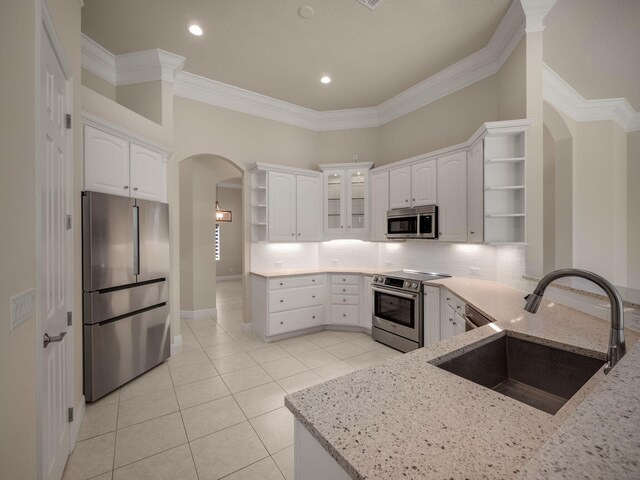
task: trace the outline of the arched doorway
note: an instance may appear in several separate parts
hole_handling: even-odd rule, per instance
[[[232,270],[237,277],[241,278],[243,267],[243,227],[242,182],[243,171],[229,159],[211,154],[200,154],[186,158],[179,162],[179,223],[180,249],[179,253],[180,267],[180,313],[182,318],[202,318],[216,316],[217,311],[216,292],[219,258],[228,253],[221,251],[221,240],[224,235],[238,236],[231,243],[239,247],[235,253],[239,265],[233,265]],[[216,201],[221,200],[221,208],[227,209],[220,193],[220,185],[225,189],[232,189],[229,185],[237,185],[237,198],[233,202],[232,219],[233,227],[216,222],[215,215]],[[232,196],[224,194],[230,206]]]

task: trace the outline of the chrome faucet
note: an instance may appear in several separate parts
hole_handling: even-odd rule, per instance
[[[607,356],[607,365],[603,373],[607,374],[626,353],[626,346],[624,336],[624,311],[622,298],[616,288],[608,281],[599,275],[585,270],[575,269],[561,269],[549,273],[542,278],[537,285],[534,292],[525,297],[526,303],[524,308],[527,312],[534,313],[537,311],[545,291],[548,285],[559,278],[568,277],[577,277],[586,279],[591,281],[602,288],[608,296],[611,306],[611,326]]]

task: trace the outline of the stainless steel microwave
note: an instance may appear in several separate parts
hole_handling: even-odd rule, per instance
[[[438,232],[438,207],[434,205],[392,210],[387,211],[387,237],[391,239],[436,239]]]

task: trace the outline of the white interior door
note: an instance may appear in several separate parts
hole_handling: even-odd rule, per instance
[[[73,343],[70,338],[64,336],[67,332],[67,312],[71,301],[70,288],[70,275],[71,271],[70,252],[71,235],[66,225],[66,217],[70,210],[70,189],[72,172],[70,168],[70,130],[66,129],[65,115],[69,110],[68,84],[46,28],[43,26],[41,38],[40,119],[40,134],[41,149],[37,159],[38,259],[36,287],[37,291],[36,307],[38,327],[37,331],[40,452],[40,473],[43,480],[60,480],[70,449],[70,428],[68,420],[68,409],[72,403],[70,391],[73,385],[72,368]],[[55,338],[62,336],[62,340],[44,345],[45,333]]]

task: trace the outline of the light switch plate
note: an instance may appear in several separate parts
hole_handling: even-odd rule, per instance
[[[34,293],[33,287],[10,298],[10,330],[12,330],[20,324],[31,318],[33,315]]]

